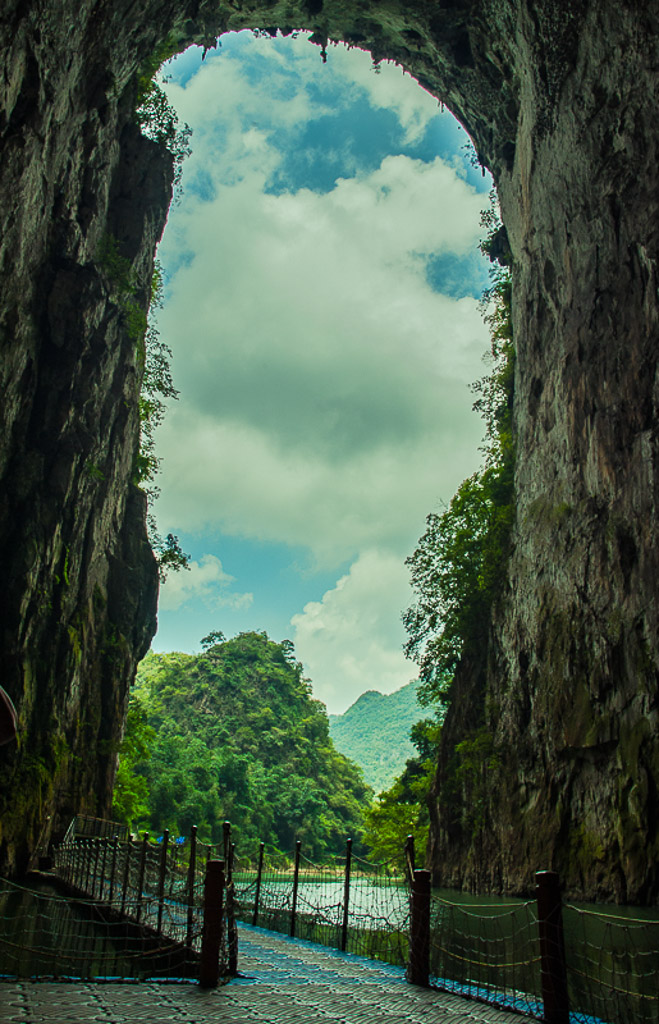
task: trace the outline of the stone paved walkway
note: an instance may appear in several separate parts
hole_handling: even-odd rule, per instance
[[[204,991],[195,984],[0,982],[0,1023],[5,1024],[87,1024],[157,1024],[162,1021],[184,1024],[237,1024],[521,1024],[532,1019],[500,1010],[456,996],[407,985],[402,969],[293,940],[259,929],[240,927],[240,977],[215,991]]]

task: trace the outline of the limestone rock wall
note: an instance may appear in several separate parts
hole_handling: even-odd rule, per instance
[[[24,3],[8,1],[0,22],[4,75],[0,104],[1,433],[0,438],[0,565],[3,575],[0,657],[1,682],[20,706],[21,750],[0,750],[0,870],[24,865],[37,845],[74,810],[106,811],[127,684],[154,627],[155,569],[144,535],[142,500],[131,483],[141,365],[118,298],[97,253],[109,234],[133,263],[145,305],[153,250],[166,216],[171,170],[165,154],[139,136],[133,122],[136,71],[164,40],[207,42],[226,29],[311,29],[318,44],[340,39],[401,63],[461,119],[498,184],[514,261],[514,322],[518,353],[515,412],[518,442],[516,534],[506,593],[494,616],[487,651],[469,653],[461,670],[458,698],[446,724],[437,781],[431,859],[437,880],[522,891],[537,867],[557,867],[575,892],[642,900],[657,899],[657,545],[655,537],[657,246],[656,176],[657,0],[451,0],[309,0],[298,2],[195,0],[130,0]],[[494,754],[482,767],[479,820],[455,807],[447,785],[456,744],[468,738],[477,718],[494,738]]]
[[[533,37],[539,25],[523,17],[517,34],[520,113],[514,167],[498,175],[505,220],[514,257],[514,321],[518,355],[515,398],[517,519],[508,585],[494,617],[487,663],[476,675],[463,665],[461,697],[447,723],[436,790],[438,805],[432,857],[436,877],[449,884],[529,891],[534,868],[558,869],[572,894],[584,897],[646,902],[659,901],[657,786],[659,782],[657,600],[659,565],[656,537],[657,495],[657,245],[657,4],[585,6],[574,22],[568,49],[546,47],[544,67]],[[477,708],[496,743],[490,757],[483,760],[480,793],[486,807],[480,821],[451,809],[446,784],[455,743],[470,737],[469,715]]]
[[[121,299],[98,257],[108,234],[134,266],[140,304],[146,304],[154,247],[163,227],[171,181],[171,163],[133,127],[120,82],[129,73],[121,60],[109,61],[100,30],[93,17],[94,4],[21,5],[2,24],[4,83],[0,121],[0,272],[2,276],[0,327],[0,566],[0,680],[18,707],[20,732],[18,746],[0,748],[0,873],[22,870],[77,811],[103,815],[108,810],[128,682],[155,629],[157,570],[144,530],[144,497],[131,482],[138,427],[137,399],[142,371],[139,347],[127,331]]]

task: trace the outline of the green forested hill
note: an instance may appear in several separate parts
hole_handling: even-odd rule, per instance
[[[198,655],[150,653],[141,664],[133,694],[115,795],[115,812],[133,825],[160,832],[165,828],[178,835],[188,835],[191,825],[198,824],[202,838],[220,841],[223,820],[232,821],[241,851],[261,840],[290,852],[297,837],[301,839],[307,857],[342,850],[347,836],[359,834],[362,815],[371,795],[359,768],[336,750],[330,737],[325,706],[311,697],[310,684],[302,676],[302,666],[294,660],[291,643],[275,644],[263,633],[243,633]]]
[[[416,752],[409,738],[411,727],[422,718],[423,710],[419,707],[416,697],[418,681],[413,681],[390,695],[384,695],[376,691],[367,691],[342,715],[330,715],[330,734],[338,750],[357,763],[363,770],[366,781],[377,793],[389,787],[397,776],[404,770],[407,759],[415,756]]]

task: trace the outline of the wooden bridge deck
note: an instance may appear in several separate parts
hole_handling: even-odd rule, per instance
[[[241,926],[239,930],[239,977],[217,990],[204,991],[195,984],[8,982],[0,983],[0,1020],[5,1024],[88,1024],[157,1024],[175,1021],[179,1024],[334,1024],[519,1024],[532,1018],[500,1010],[454,995],[408,985],[402,969],[289,939],[275,933]]]

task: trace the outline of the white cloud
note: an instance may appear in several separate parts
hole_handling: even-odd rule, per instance
[[[402,561],[384,552],[371,550],[361,554],[345,576],[317,602],[310,602],[292,621],[296,650],[313,682],[314,695],[326,703],[331,713],[341,713],[369,688],[390,694],[417,676],[415,668],[402,654],[404,633],[400,620],[401,611],[410,603],[409,573]]]
[[[220,559],[213,555],[207,553],[198,561],[191,561],[189,569],[169,574],[160,591],[159,605],[162,610],[169,611],[177,610],[184,604],[192,600],[200,600],[210,608],[229,607],[235,609],[249,607],[253,600],[252,593],[234,593],[229,589],[235,578],[224,571]]]
[[[262,432],[238,424],[224,424],[182,407],[173,413],[163,431],[166,456],[165,485],[171,478],[177,485],[164,487],[159,512],[178,529],[196,533],[217,526],[225,533],[265,541],[308,546],[320,566],[331,567],[353,557],[359,550],[377,543],[403,557],[422,531],[425,515],[437,506],[440,486],[448,499],[464,476],[474,454],[458,432],[444,433],[440,442],[432,435],[422,443],[377,448],[345,461],[338,467],[309,453],[279,448]]]
[[[195,253],[191,262],[176,272],[161,319],[162,336],[175,348],[174,375],[185,401],[171,413],[158,441],[164,464],[160,513],[174,530],[197,530],[215,521],[228,531],[264,539],[309,544],[320,559],[352,557],[362,544],[405,543],[439,497],[448,497],[475,465],[482,424],[472,412],[468,384],[481,374],[487,335],[474,298],[453,299],[433,291],[426,280],[422,255],[437,246],[464,253],[475,245],[481,199],[440,160],[427,164],[401,156],[388,158],[375,173],[339,183],[330,193],[262,194],[262,171],[253,169],[232,187],[219,186],[213,202],[188,202],[165,246]],[[401,536],[402,519],[408,523],[404,542]]]
[[[283,51],[270,41],[250,39],[250,61],[242,59],[240,52],[226,52],[222,49],[208,56],[195,75],[183,86],[174,81],[166,82],[165,89],[181,120],[193,129],[192,152],[185,165],[186,180],[193,181],[198,173],[220,175],[225,183],[234,183],[257,167],[265,177],[272,173],[281,159],[280,146],[282,132],[296,131],[310,120],[330,111],[306,88],[312,67],[318,70],[318,51],[310,44]],[[254,64],[255,55],[267,63],[267,80],[259,80],[260,70]]]
[[[370,59],[356,61],[352,52],[345,47],[340,46],[329,51],[328,60],[336,63],[345,77],[366,91],[371,105],[376,108],[383,108],[395,112],[405,132],[405,139],[408,143],[416,140],[422,135],[430,121],[438,114],[438,100],[420,87],[417,81],[395,64],[386,62],[381,64],[375,74]]]

